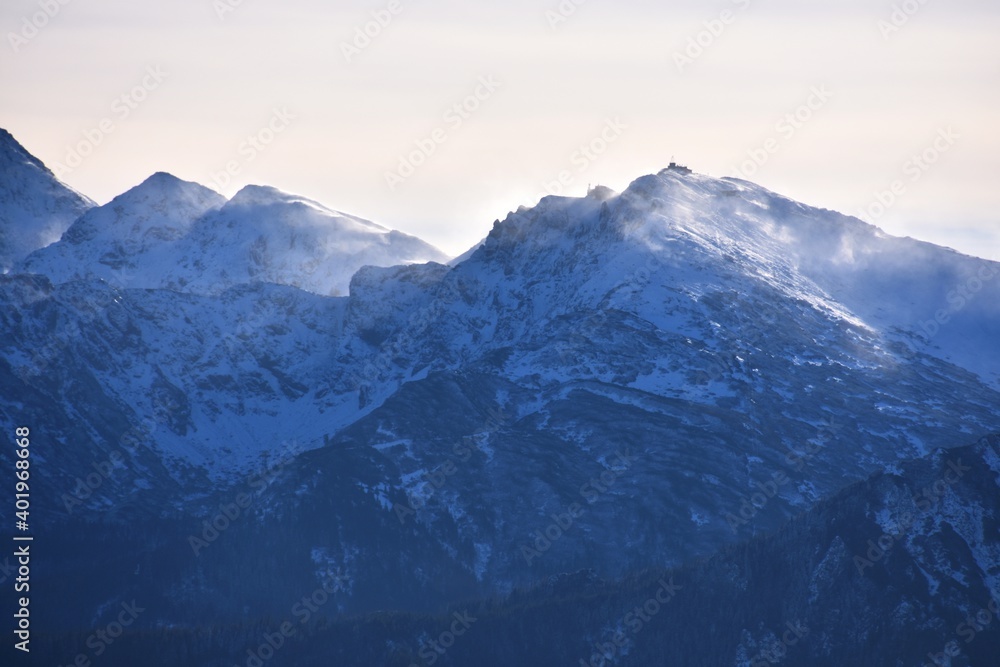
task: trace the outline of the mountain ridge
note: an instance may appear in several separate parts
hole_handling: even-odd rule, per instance
[[[204,186],[158,172],[103,206],[97,207],[75,222],[60,241],[31,254],[19,267],[20,271],[47,274],[55,283],[100,278],[125,287],[160,288],[214,295],[234,285],[255,282],[286,284],[321,294],[346,294],[351,275],[365,264],[390,265],[407,262],[446,261],[447,257],[421,240],[267,186],[245,186],[229,201]]]
[[[886,234],[847,216],[806,206],[749,183],[667,171],[640,177],[619,195],[605,190],[584,198],[551,197],[509,213],[462,262],[349,268],[349,294],[336,297],[279,284],[309,278],[301,262],[274,262],[288,246],[316,251],[312,229],[339,225],[365,242],[389,238],[359,219],[259,186],[241,197],[258,216],[206,195],[204,213],[177,216],[181,242],[203,252],[140,266],[160,281],[152,288],[98,280],[51,281],[30,273],[0,277],[0,392],[0,421],[45,424],[35,453],[47,465],[36,508],[71,533],[97,512],[105,523],[94,536],[112,543],[121,526],[143,525],[141,540],[121,546],[120,559],[147,574],[131,581],[74,560],[90,576],[84,613],[95,613],[111,590],[163,600],[159,620],[226,618],[284,613],[287,590],[310,590],[335,574],[344,583],[329,613],[360,613],[389,608],[426,612],[450,600],[500,596],[549,577],[588,568],[604,579],[646,567],[680,565],[778,527],[852,483],[949,445],[1000,430],[1000,383],[996,378],[997,285],[995,264]],[[142,236],[175,208],[117,212],[107,205],[83,217],[115,219]],[[252,500],[232,529],[213,535],[212,521],[243,492]],[[948,306],[953,285],[968,285],[966,300],[930,336],[921,326]],[[149,188],[203,191],[162,174]],[[164,545],[151,556],[144,545]]]
[[[32,155],[7,131],[0,127],[0,272],[6,273],[12,270],[31,252],[55,242],[77,217],[96,204],[60,181],[42,162]]]
[[[665,657],[687,665],[809,664],[823,667],[847,664],[950,664],[956,667],[988,664],[1000,646],[996,612],[1000,597],[997,533],[971,530],[964,513],[970,509],[988,523],[995,523],[1000,461],[1000,434],[904,462],[896,472],[878,472],[847,487],[772,531],[726,547],[711,556],[670,568],[655,566],[616,578],[602,578],[593,570],[560,573],[496,598],[460,600],[424,613],[384,611],[325,619],[303,628],[300,640],[278,654],[276,664],[327,665],[332,658],[345,665],[411,665],[432,656],[442,665],[568,664],[567,659],[592,667],[610,662],[624,666],[656,664]],[[157,655],[158,664],[175,664],[188,645],[207,646],[222,654],[243,655],[261,643],[258,623],[246,620],[226,633],[207,633],[189,622],[168,633],[126,631],[121,650],[130,655]],[[432,640],[456,618],[469,619],[474,636],[456,640],[447,652],[434,651]],[[335,600],[351,582],[338,576],[326,585]]]

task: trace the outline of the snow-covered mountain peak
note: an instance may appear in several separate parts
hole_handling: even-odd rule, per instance
[[[882,230],[861,220],[832,211],[804,204],[752,182],[732,177],[719,178],[697,173],[685,173],[667,168],[658,173],[640,177],[631,183],[620,198],[636,211],[655,212],[669,221],[695,224],[701,232],[707,232],[713,237],[724,236],[735,242],[746,241],[748,232],[757,237],[771,237],[780,242],[800,240],[805,236],[815,235],[826,241],[829,234],[857,237],[890,238]]]
[[[112,252],[123,257],[145,252],[159,243],[176,241],[185,235],[195,221],[209,211],[220,208],[226,200],[216,193],[195,183],[187,182],[160,171],[105,205],[92,210],[75,222],[62,238],[63,243],[73,246],[89,243],[99,245],[103,253]],[[64,256],[66,252],[61,244],[34,255],[24,264],[29,271],[46,268],[47,258],[51,256]],[[87,265],[89,258],[80,255],[74,263]],[[65,267],[75,272],[86,271],[86,266]],[[51,275],[58,283],[61,277]]]
[[[23,263],[23,271],[45,274],[57,284],[73,280],[99,278],[124,286],[167,289],[200,294],[217,294],[235,285],[263,282],[289,285],[324,295],[346,294],[352,274],[364,265],[386,266],[448,260],[444,254],[418,239],[385,228],[361,218],[332,210],[314,201],[267,186],[245,186],[230,201],[206,187],[160,172],[77,220],[58,243],[33,254]]]
[[[178,205],[201,211],[202,214],[214,208],[218,208],[226,203],[225,198],[212,190],[197,183],[186,181],[166,172],[157,172],[116,198],[111,202],[120,205],[147,205],[158,210],[165,205]]]
[[[268,229],[275,230],[285,227],[302,229],[313,228],[320,234],[366,233],[386,234],[388,229],[370,221],[331,209],[313,200],[268,186],[248,185],[239,191],[222,209],[222,218],[241,220],[242,226],[263,231]]]
[[[265,206],[298,204],[322,211],[330,211],[331,209],[315,201],[300,195],[286,192],[272,186],[249,184],[240,189],[228,202],[227,206],[231,208],[240,207],[244,208]]]
[[[1000,361],[994,342],[1000,334],[1000,264],[962,255],[952,250],[907,238],[893,237],[859,219],[800,203],[751,182],[668,169],[635,179],[620,195],[604,192],[602,197],[544,197],[534,208],[521,207],[496,224],[484,243],[455,266],[457,272],[488,288],[515,275],[522,276],[539,304],[534,309],[557,316],[571,303],[589,310],[607,305],[649,319],[666,297],[680,293],[698,301],[707,298],[739,299],[752,293],[774,302],[793,301],[875,338],[883,347],[900,343],[959,365],[995,386],[1000,386]],[[535,285],[551,285],[552,293],[544,296]],[[658,326],[676,326],[665,318]],[[753,317],[754,307],[748,307],[746,317]],[[492,301],[489,291],[480,298]]]
[[[230,199],[227,205],[231,207],[240,207],[263,206],[281,203],[288,203],[296,201],[305,202],[316,204],[304,198],[292,195],[271,186],[249,184],[245,186]]]
[[[0,273],[8,272],[32,252],[57,241],[72,222],[96,204],[59,181],[41,161],[29,153],[8,131],[0,129]]]
[[[159,171],[152,174],[139,185],[141,186],[154,186],[158,185],[164,187],[185,183],[181,179],[168,172]]]
[[[14,165],[18,165],[29,166],[47,173],[51,174],[51,172],[39,159],[32,155],[15,139],[11,133],[0,127],[0,168],[5,170]]]

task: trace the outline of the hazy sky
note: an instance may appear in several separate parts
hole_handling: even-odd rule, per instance
[[[175,0],[168,2],[108,0],[4,0],[0,13],[0,124],[51,167],[66,165],[63,180],[102,204],[157,170],[206,184],[229,196],[246,183],[268,184],[421,237],[456,255],[486,234],[494,221],[521,204],[534,204],[547,187],[582,196],[590,182],[621,190],[635,177],[662,169],[673,157],[705,174],[742,176],[807,203],[867,217],[889,232],[934,241],[978,256],[1000,258],[1000,217],[997,213],[1000,161],[1000,4],[993,0],[847,0],[819,3],[784,0],[690,1],[510,0],[489,5],[436,0],[339,2],[312,0]]]

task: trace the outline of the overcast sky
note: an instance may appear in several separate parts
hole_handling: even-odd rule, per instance
[[[893,234],[915,236],[984,257],[1000,258],[997,178],[1000,174],[1000,4],[992,0],[847,0],[819,3],[783,0],[668,1],[606,0],[476,3],[437,0],[338,2],[315,0],[181,0],[150,2],[112,0],[3,0],[0,16],[5,41],[0,50],[0,124],[51,167],[63,164],[62,179],[101,204],[159,170],[208,185],[230,196],[246,183],[269,184],[420,237],[456,255],[488,233],[494,219],[552,189],[581,196],[591,182],[622,190],[632,179],[663,167],[673,158],[711,176],[741,175],[808,204],[859,214]]]

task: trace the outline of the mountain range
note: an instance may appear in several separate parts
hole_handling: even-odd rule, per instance
[[[328,208],[310,200],[260,186],[247,186],[228,201],[208,188],[160,172],[103,206],[92,209],[69,226],[59,241],[31,253],[16,269],[20,272],[46,275],[55,283],[100,279],[119,286],[215,295],[232,286],[259,282],[289,285],[322,295],[345,295],[352,275],[364,265],[387,266],[410,263],[448,260],[443,253],[416,238]]]
[[[411,664],[423,638],[464,599],[485,620],[494,662],[465,656],[475,643],[435,657],[443,664],[496,664],[515,647],[534,647],[519,664],[551,664],[545,653],[570,647],[592,662],[588,647],[617,632],[613,619],[662,575],[706,593],[701,601],[677,599],[664,623],[614,650],[620,664],[653,664],[652,659],[703,655],[706,664],[748,665],[786,622],[810,626],[792,664],[836,664],[862,649],[916,661],[947,637],[953,619],[998,590],[996,434],[1000,426],[1000,264],[915,240],[893,237],[858,219],[799,203],[746,181],[668,169],[636,179],[621,194],[599,186],[583,197],[550,197],[506,215],[478,246],[453,262],[422,241],[272,188],[248,186],[229,201],[202,186],[159,173],[103,206],[78,198],[9,138],[0,211],[3,239],[40,227],[64,231],[9,251],[11,269],[0,278],[0,423],[35,425],[34,464],[45,471],[32,495],[50,547],[39,559],[51,579],[37,611],[63,657],[133,598],[148,609],[120,652],[157,645],[156,630],[187,628],[182,639],[218,652],[218,664],[234,664],[227,650],[293,613],[297,599],[321,589],[327,599],[308,626],[309,640],[279,655],[296,665],[336,654],[344,664]],[[948,484],[922,512],[894,555],[852,573],[870,532],[876,541],[920,491],[961,454],[977,463],[968,483]],[[377,645],[369,662],[336,653],[334,638],[359,632]],[[240,624],[227,639],[203,637],[202,628]],[[997,647],[995,626],[984,629],[974,651]],[[71,586],[74,604],[62,604],[55,592]],[[909,630],[925,642],[903,649]],[[713,627],[726,640],[706,648]],[[723,600],[743,611],[724,615]]]

